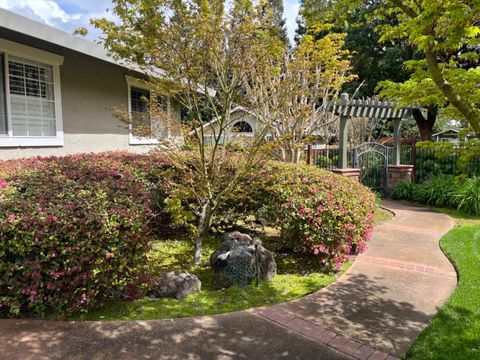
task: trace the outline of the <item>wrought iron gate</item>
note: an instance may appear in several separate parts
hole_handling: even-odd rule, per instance
[[[354,150],[354,164],[356,169],[361,169],[360,180],[363,184],[371,188],[375,191],[385,196],[387,195],[388,167],[388,147],[378,143],[372,142],[368,142],[358,146]]]

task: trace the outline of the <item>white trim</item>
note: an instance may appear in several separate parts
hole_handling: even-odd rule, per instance
[[[49,65],[63,65],[64,57],[59,55],[48,52],[4,39],[0,38],[0,51],[4,51],[11,55],[20,57],[43,63]]]
[[[128,106],[127,106],[129,117],[130,118],[132,110],[131,107],[131,87],[134,87],[150,91],[153,89],[145,82],[138,78],[133,77],[128,75],[125,75],[127,86],[127,96]],[[133,125],[129,124],[129,145],[157,145],[161,143],[158,139],[145,137],[139,137],[132,134],[132,126]],[[167,97],[167,113],[170,114],[171,112],[171,102],[170,97]],[[170,136],[170,133],[167,135]]]
[[[0,53],[4,53],[4,68],[7,111],[7,118],[8,136],[0,136],[0,148],[5,147],[35,147],[64,146],[64,139],[62,109],[61,88],[60,65],[63,64],[63,57],[27,46],[2,39],[0,39]],[[37,137],[35,136],[13,136],[11,109],[11,102],[9,78],[9,56],[14,56],[29,60],[35,61],[52,67],[53,82],[54,88],[55,120],[55,126],[56,136]]]

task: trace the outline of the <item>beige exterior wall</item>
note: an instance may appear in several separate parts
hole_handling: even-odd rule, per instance
[[[58,156],[82,152],[94,152],[124,150],[139,152],[146,152],[154,146],[129,145],[129,136],[127,126],[112,115],[111,107],[116,107],[126,110],[128,103],[127,86],[125,75],[129,73],[127,69],[72,51],[64,50],[64,63],[60,68],[64,141],[64,146],[58,147],[4,148],[0,148],[0,160],[36,156]],[[180,118],[180,106],[172,106],[176,116]]]

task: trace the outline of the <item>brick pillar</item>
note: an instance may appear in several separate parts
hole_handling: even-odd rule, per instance
[[[358,181],[360,180],[361,169],[352,168],[349,168],[345,169],[333,169],[332,171],[336,174]]]
[[[413,182],[414,165],[389,165],[388,168],[388,181],[387,185],[388,185],[387,191],[389,196],[397,186],[402,183],[409,183]]]

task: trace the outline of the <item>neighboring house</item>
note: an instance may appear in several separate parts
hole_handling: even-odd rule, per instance
[[[5,10],[0,9],[0,160],[32,156],[62,155],[81,152],[95,152],[117,150],[127,150],[139,152],[149,151],[159,140],[134,136],[128,127],[113,115],[113,108],[122,109],[139,118],[143,117],[142,124],[150,127],[145,99],[150,97],[149,89],[142,80],[142,75],[131,66],[118,63],[108,56],[101,46]],[[170,114],[171,121],[180,123],[181,106],[163,97],[162,107]],[[159,126],[151,130],[159,137],[176,137],[181,135],[173,130],[175,126]]]
[[[225,134],[228,142],[240,141],[245,138],[254,137],[260,130],[260,132],[264,129],[264,125],[259,121],[254,113],[248,109],[242,106],[237,106],[231,110],[230,114],[231,118],[229,126],[225,130]],[[205,143],[211,143],[214,133],[218,134],[219,126],[217,119],[214,119],[203,126],[204,130]],[[326,146],[324,141],[317,131],[312,134],[315,139],[315,147],[322,148]],[[269,131],[265,136],[266,139],[271,139],[272,135]]]
[[[241,138],[247,138],[254,137],[257,132],[264,128],[262,125],[257,119],[254,113],[241,106],[236,106],[230,113],[231,119],[229,125],[225,130],[226,142],[231,142],[237,140],[241,140]],[[205,143],[212,143],[213,141],[214,134],[218,134],[220,127],[217,119],[213,119],[213,120],[203,125],[204,133]]]
[[[464,137],[459,137],[459,134],[462,129],[456,128],[452,128],[439,132],[432,135],[432,138],[434,142],[443,142],[460,143],[466,141],[474,136],[472,135],[468,135]]]

